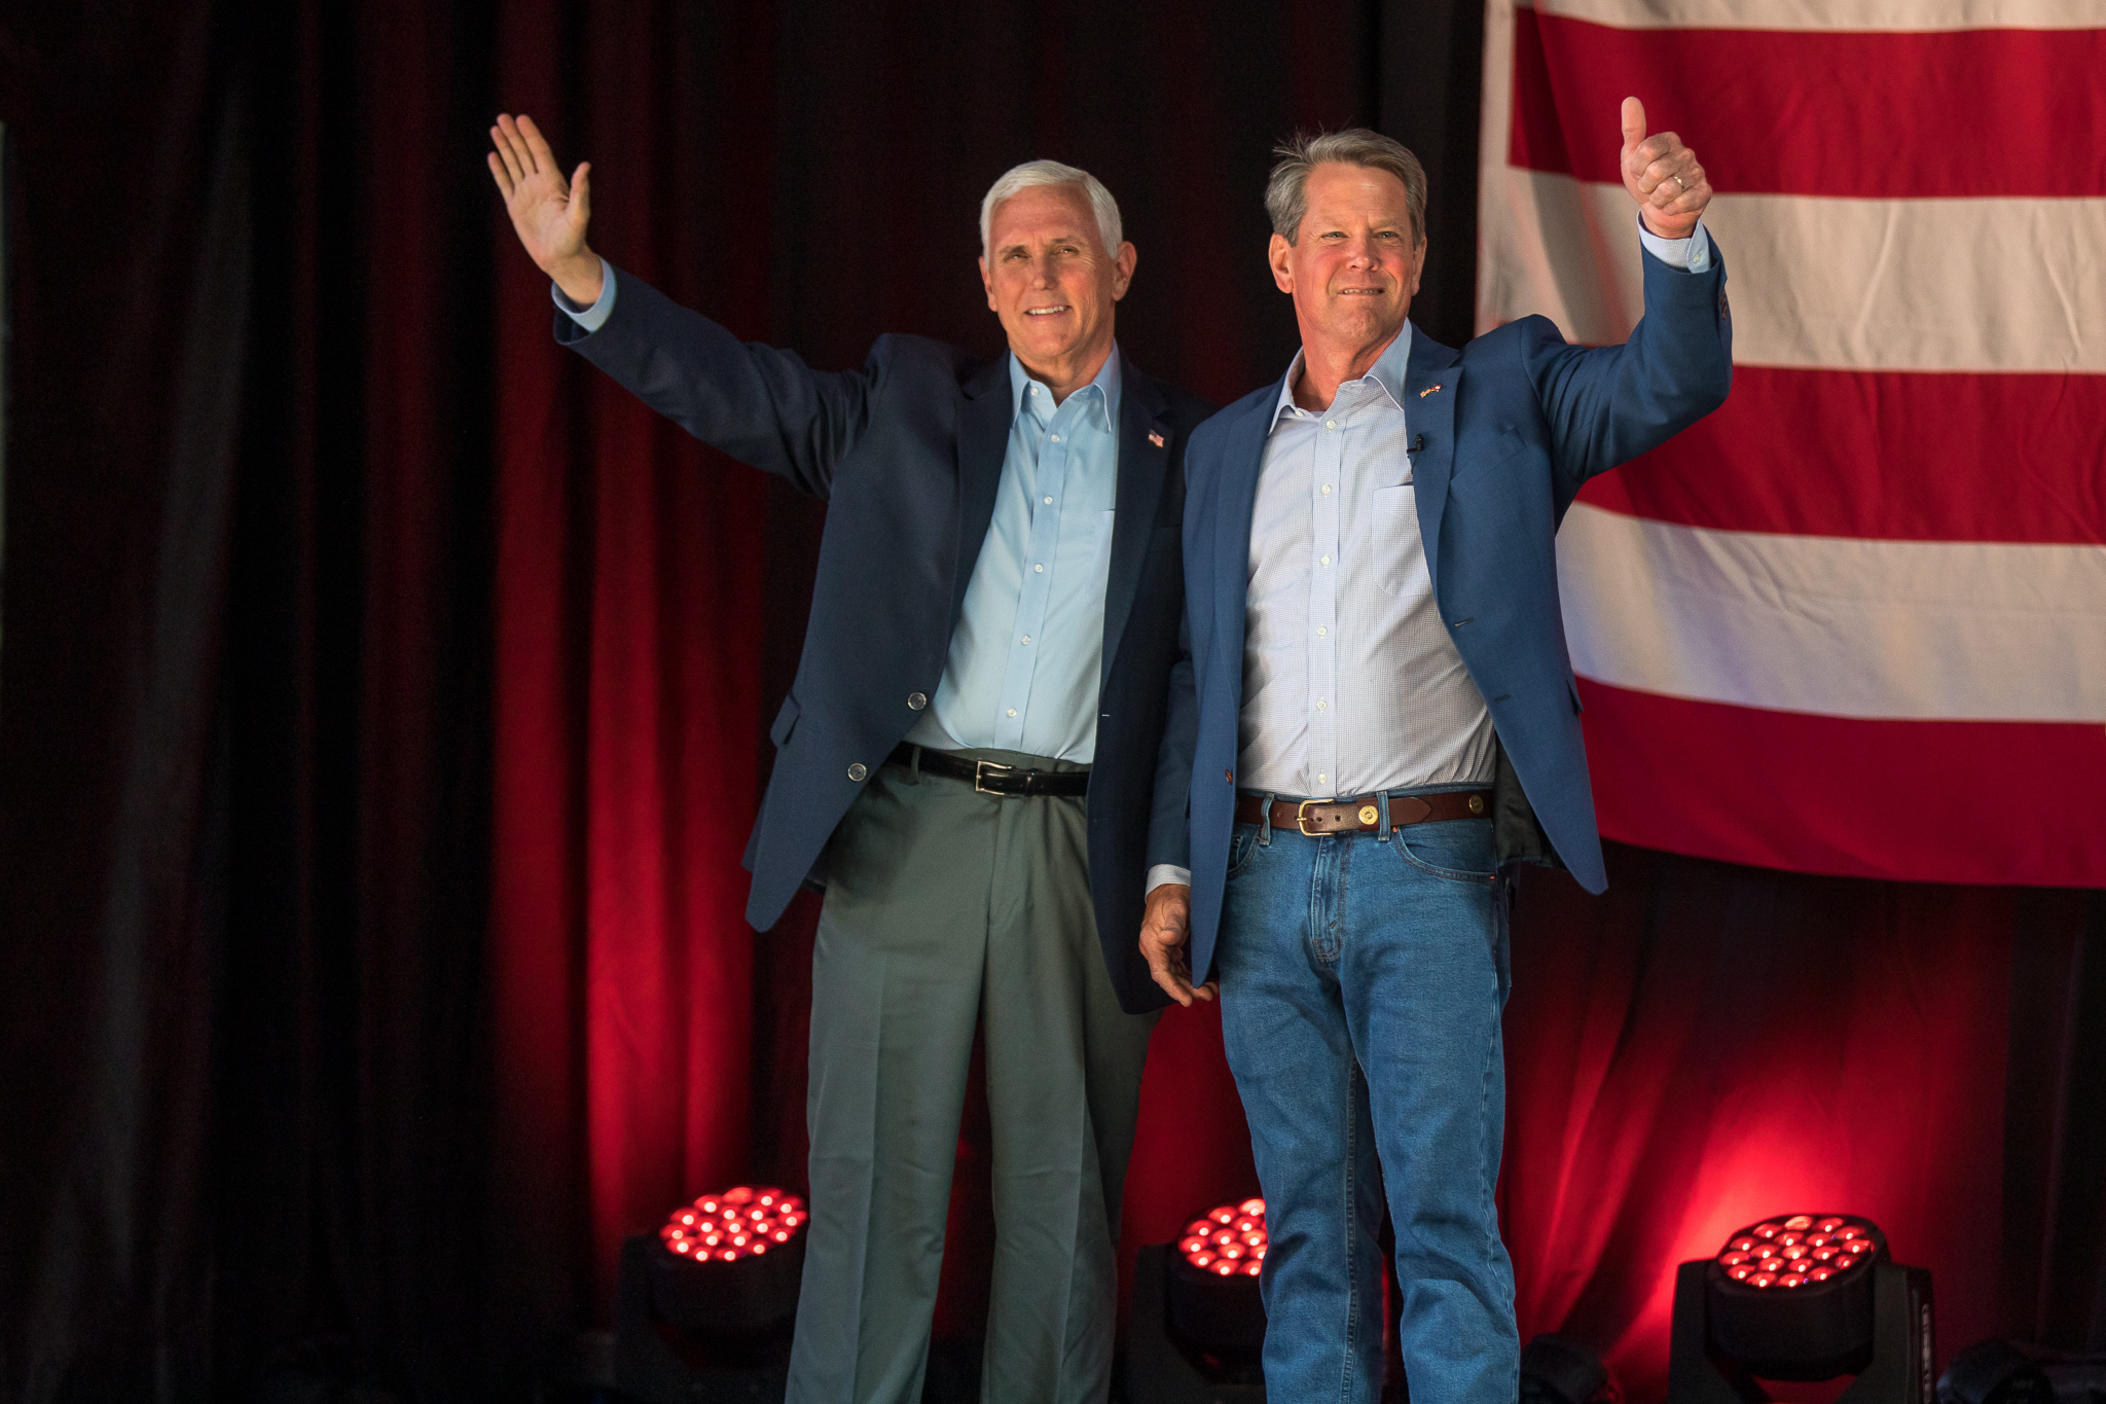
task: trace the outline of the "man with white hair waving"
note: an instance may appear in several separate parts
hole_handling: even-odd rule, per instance
[[[989,1403],[1105,1400],[1113,1346],[1117,1221],[1156,989],[1133,944],[1149,864],[1185,864],[1183,786],[1157,770],[1179,637],[1184,440],[1210,407],[1140,372],[1117,350],[1113,322],[1136,265],[1112,198],[1094,176],[1045,160],[1003,174],[982,201],[980,276],[1009,346],[994,360],[914,336],[882,336],[858,371],[815,372],[793,353],[749,344],[605,262],[588,247],[588,168],[567,180],[531,119],[499,117],[490,168],[524,247],[555,284],[557,337],[694,435],[829,502],[810,617],[797,676],[771,732],[779,753],[745,860],[753,875],[747,919],[765,929],[807,879],[826,887],[814,956],[809,1115],[811,1220],[788,1398],[812,1404],[920,1400],[965,1082],[976,1028],[984,1034],[997,1236],[981,1397]]]

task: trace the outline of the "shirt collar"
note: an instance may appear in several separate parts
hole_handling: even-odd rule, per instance
[[[1085,396],[1082,413],[1088,414],[1093,406],[1102,413],[1101,426],[1109,432],[1117,421],[1122,387],[1121,356],[1116,343],[1097,374],[1090,383],[1074,392],[1070,397]],[[1041,423],[1049,422],[1055,410],[1050,388],[1030,376],[1014,353],[1010,351],[1008,358],[1014,415],[1032,410]],[[1029,388],[1036,384],[1042,393],[1036,397],[1028,395]]]
[[[1368,374],[1401,410],[1405,382],[1414,327],[1408,320]],[[1272,423],[1276,426],[1281,417],[1301,412],[1294,400],[1292,388],[1304,365],[1304,352],[1298,349],[1281,383]]]

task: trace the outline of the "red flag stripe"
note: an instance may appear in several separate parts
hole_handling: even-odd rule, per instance
[[[1932,33],[1620,28],[1523,9],[1515,10],[1513,114],[1508,157],[1514,166],[1620,185],[1614,124],[1621,99],[1633,91],[1646,100],[1650,127],[1689,133],[1715,188],[1729,191],[1864,198],[2083,197],[2106,195],[2106,145],[2072,137],[2106,130],[2106,29],[2038,30],[1992,29]],[[1646,74],[1673,75],[1664,92],[1647,93]]]
[[[1725,406],[1664,446],[1587,485],[1581,499],[1599,508],[1687,526],[1872,539],[2106,545],[2106,375],[1989,375],[1824,371],[1741,366]]]
[[[1601,832],[1607,837],[1648,847],[1798,871],[1935,882],[2087,886],[2106,870],[2106,824],[2099,797],[2106,792],[2106,725],[2080,724],[1859,720],[1695,702],[1580,681]]]

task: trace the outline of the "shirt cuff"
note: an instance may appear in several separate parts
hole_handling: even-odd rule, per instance
[[[602,291],[598,299],[589,307],[582,307],[562,292],[561,288],[551,283],[552,297],[557,307],[588,333],[596,332],[606,321],[614,308],[616,293],[616,281],[612,267],[602,258]]]
[[[1189,869],[1169,864],[1156,864],[1148,870],[1145,887],[1145,893],[1151,893],[1158,887],[1167,884],[1177,884],[1189,887],[1191,883],[1191,874]]]
[[[1692,273],[1705,273],[1710,269],[1712,247],[1707,231],[1699,220],[1690,236],[1680,239],[1667,239],[1653,233],[1645,224],[1641,214],[1638,218],[1639,235],[1644,248],[1662,262],[1673,268]]]

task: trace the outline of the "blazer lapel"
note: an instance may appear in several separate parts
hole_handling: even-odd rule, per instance
[[[1117,433],[1116,489],[1113,534],[1106,591],[1100,689],[1107,680],[1135,600],[1148,548],[1152,540],[1166,472],[1171,457],[1174,429],[1161,419],[1165,399],[1157,383],[1141,375],[1121,356],[1121,403]]]
[[[1249,580],[1250,542],[1256,492],[1266,443],[1277,412],[1277,400],[1269,396],[1250,409],[1233,427],[1224,448],[1221,479],[1213,496],[1217,513],[1214,562],[1207,576],[1215,591],[1215,633],[1220,642],[1218,656],[1235,685],[1232,690],[1239,706]]]
[[[956,437],[958,478],[955,561],[950,619],[956,621],[991,520],[1014,414],[1006,352],[971,377],[963,388],[966,402],[960,412]]]
[[[1453,425],[1454,407],[1462,376],[1458,353],[1426,336],[1414,323],[1412,330],[1412,348],[1406,369],[1404,408],[1407,434],[1425,446],[1411,455],[1415,499],[1429,575],[1438,592],[1439,570],[1438,547],[1449,485],[1452,479],[1455,444]]]

